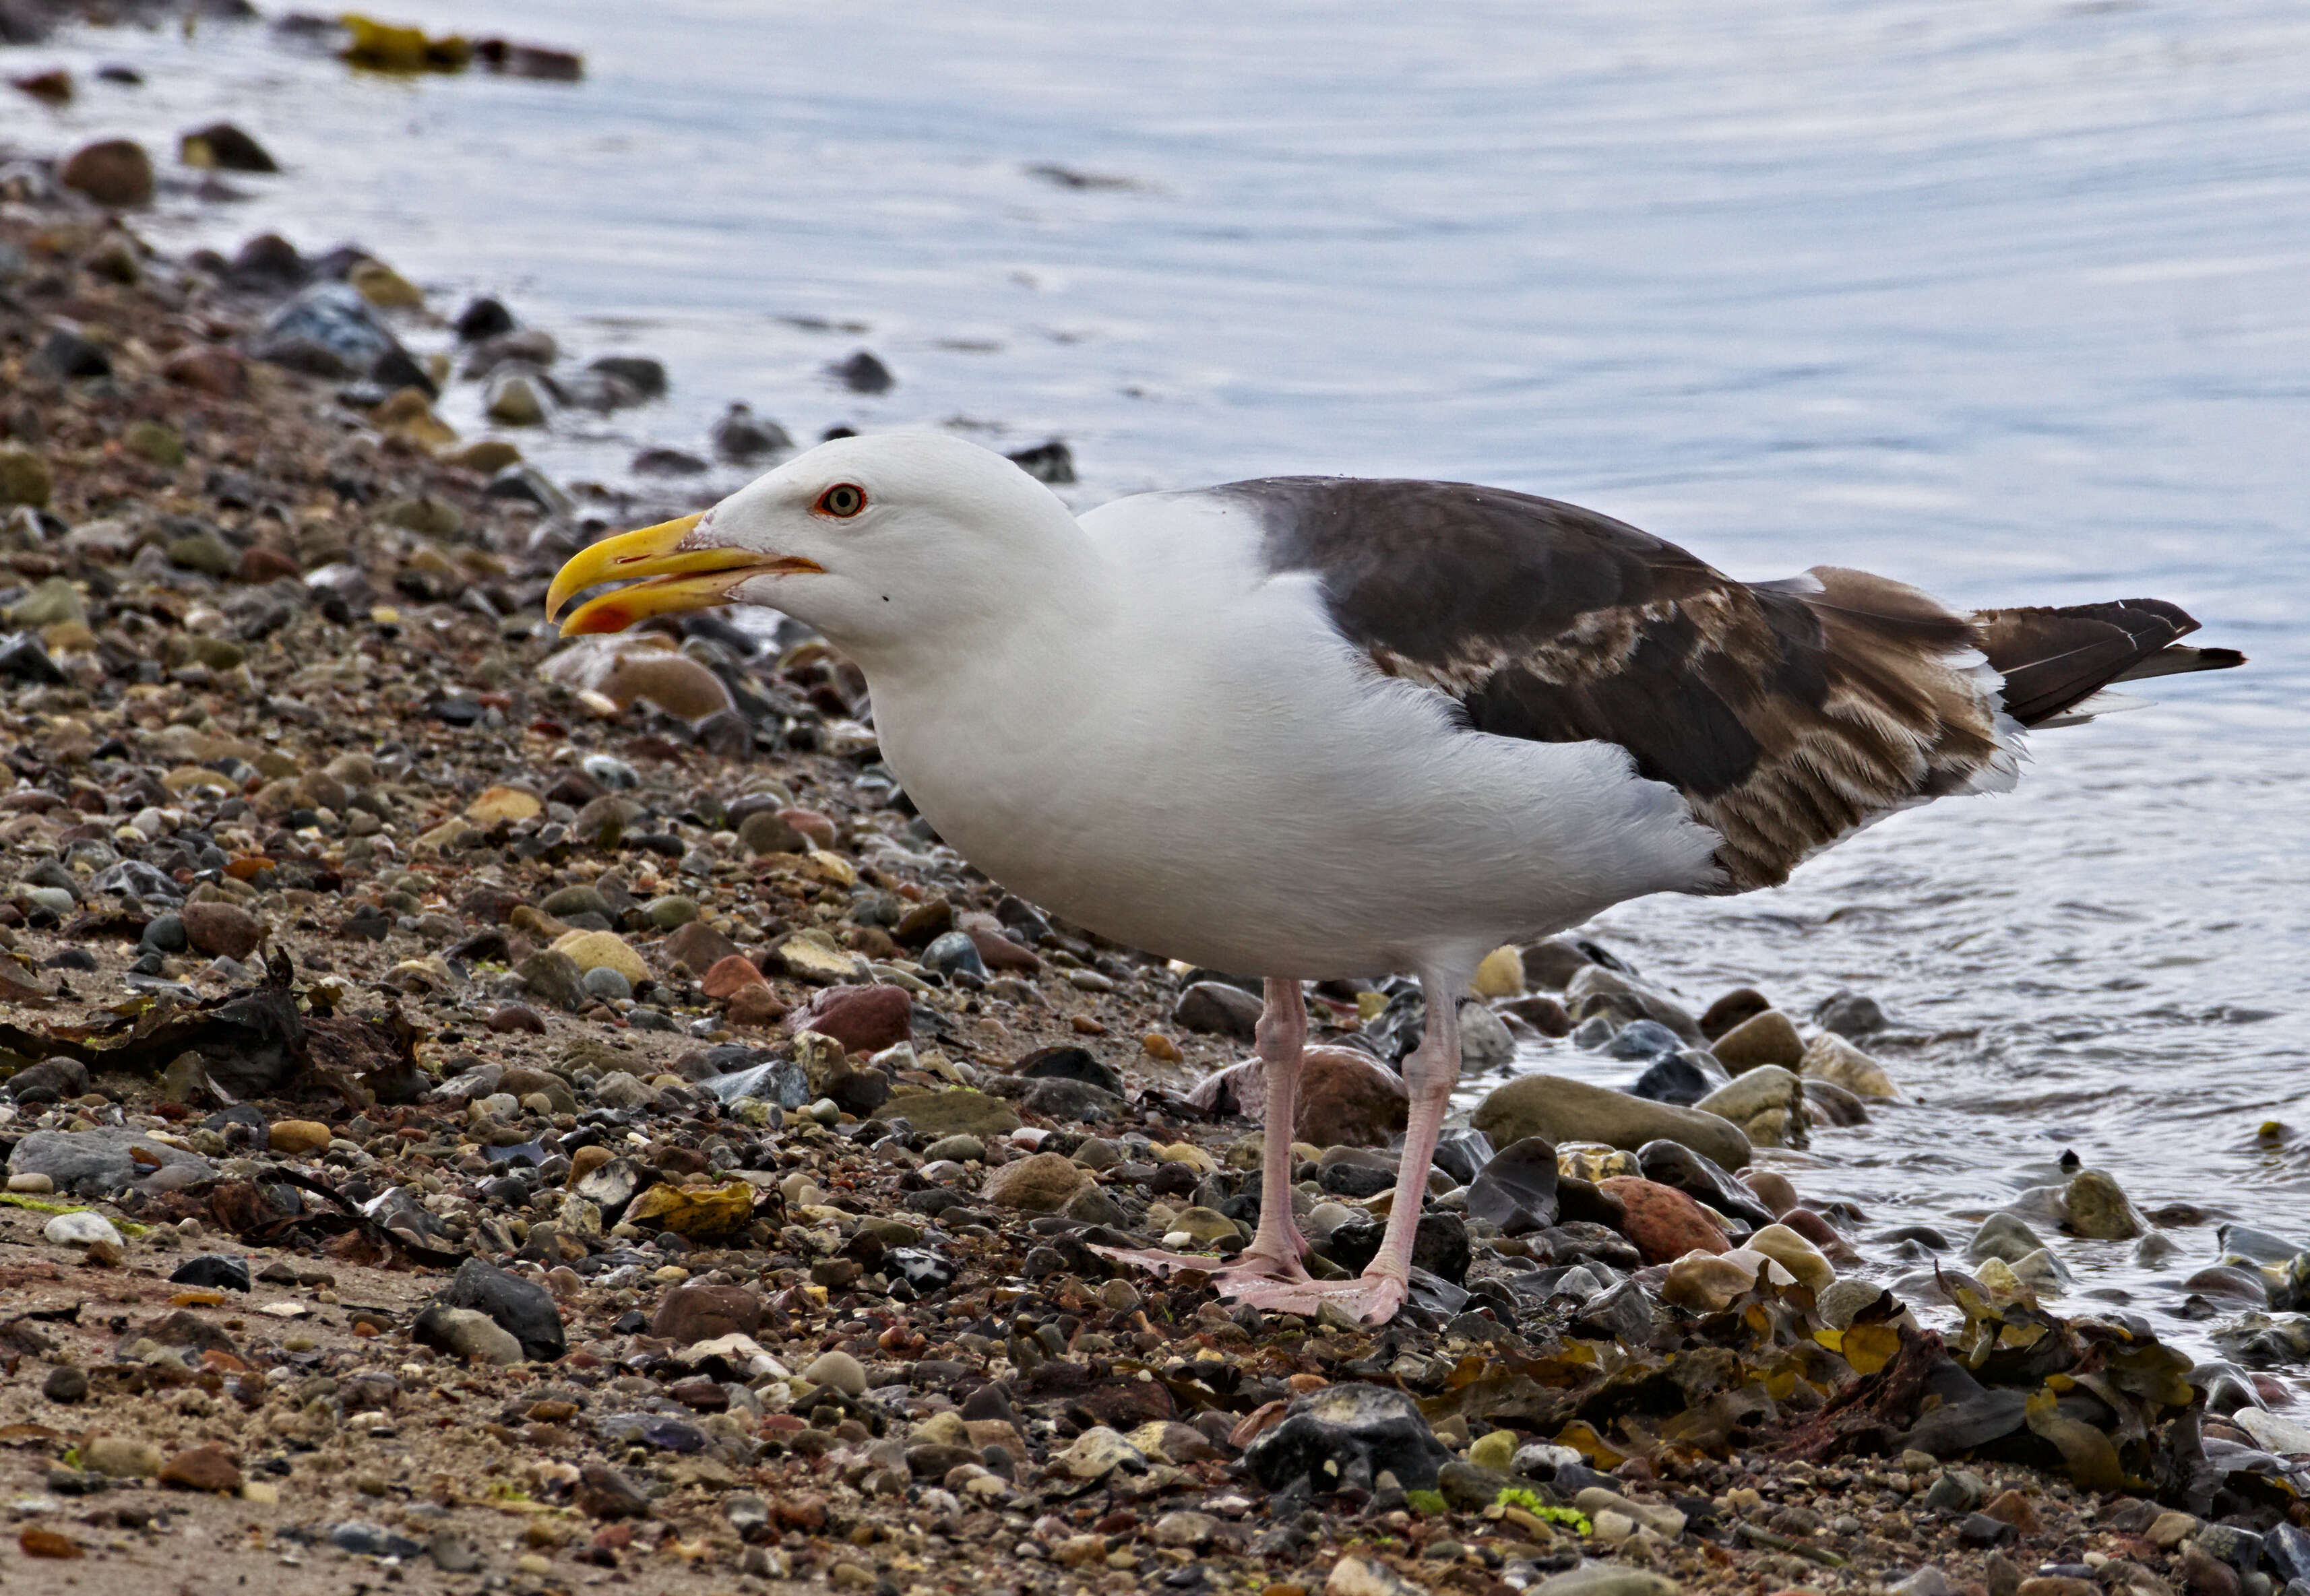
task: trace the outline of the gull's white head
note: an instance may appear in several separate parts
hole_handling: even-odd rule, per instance
[[[1072,516],[1050,490],[999,454],[939,434],[900,433],[833,440],[798,455],[701,513],[597,542],[573,557],[556,576],[546,601],[549,620],[581,590],[612,580],[631,583],[583,604],[562,623],[562,633],[615,632],[654,615],[732,603],[759,603],[794,615],[863,663],[909,644],[1008,620],[1081,541]]]

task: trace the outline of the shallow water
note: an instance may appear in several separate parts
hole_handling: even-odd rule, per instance
[[[1882,1227],[1977,1218],[2065,1146],[2117,1174],[2144,1207],[2186,1197],[2310,1240],[2310,1156],[2256,1140],[2265,1119],[2310,1121],[2299,1071],[2310,940],[2306,516],[2310,496],[2310,14],[2280,4],[1804,3],[1747,15],[1698,4],[1522,5],[1104,7],[738,4],[427,4],[396,14],[583,48],[585,84],[354,75],[256,28],[80,34],[0,63],[132,61],[149,86],[92,84],[62,114],[13,102],[4,132],[28,144],[122,130],[160,140],[229,109],[291,169],[236,206],[166,199],[151,230],[180,244],[279,229],[310,248],[356,238],[452,303],[466,291],[499,291],[581,357],[626,348],[664,357],[675,392],[650,410],[522,444],[555,473],[617,482],[637,442],[697,447],[725,401],[743,397],[804,438],[831,424],[959,423],[1008,448],[1066,436],[1082,468],[1076,501],[1271,472],[1467,477],[1576,499],[1671,536],[1746,577],[1829,562],[1871,567],[1983,604],[2154,594],[2184,603],[2251,671],[2149,684],[2157,707],[2040,738],[2021,793],[1899,816],[1807,867],[1789,889],[1732,901],[1648,900],[1606,915],[1597,934],[1694,1002],[1751,981],[1798,1011],[1840,985],[1877,993],[1917,1040],[1883,1050],[1911,1100],[1775,1160],[1811,1194],[1854,1200]],[[2173,1269],[2137,1269],[2125,1244],[2056,1243],[2080,1279],[2161,1314],[2214,1237],[2191,1229]],[[840,393],[818,369],[871,346],[901,379],[880,400]],[[1619,1083],[1635,1071],[1557,1046],[1523,1061]],[[1100,180],[1073,187],[1033,169],[1048,163]]]

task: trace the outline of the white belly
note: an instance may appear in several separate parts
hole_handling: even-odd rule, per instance
[[[1168,541],[1153,560],[1122,529],[1130,606],[1104,629],[1050,633],[930,681],[873,681],[876,720],[885,757],[924,815],[972,863],[1019,896],[1124,944],[1240,974],[1309,977],[1371,975],[1468,962],[1503,941],[1563,929],[1622,898],[1700,884],[1714,842],[1671,789],[1635,778],[1622,750],[1597,743],[1541,744],[1473,733],[1455,725],[1440,697],[1366,671],[1327,628],[1312,580],[1223,568],[1224,557]]]

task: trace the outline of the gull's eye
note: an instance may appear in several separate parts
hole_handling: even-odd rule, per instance
[[[813,507],[816,513],[838,518],[851,518],[861,513],[867,504],[864,490],[854,483],[844,482],[833,485],[823,491]]]

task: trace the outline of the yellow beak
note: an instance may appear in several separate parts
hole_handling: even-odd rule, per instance
[[[761,575],[820,573],[824,568],[801,556],[769,556],[736,548],[682,548],[703,517],[703,512],[598,542],[572,557],[555,576],[546,599],[546,619],[552,620],[575,594],[601,583],[629,578],[641,579],[586,603],[561,623],[561,635],[616,632],[653,615],[723,604],[738,585]]]

